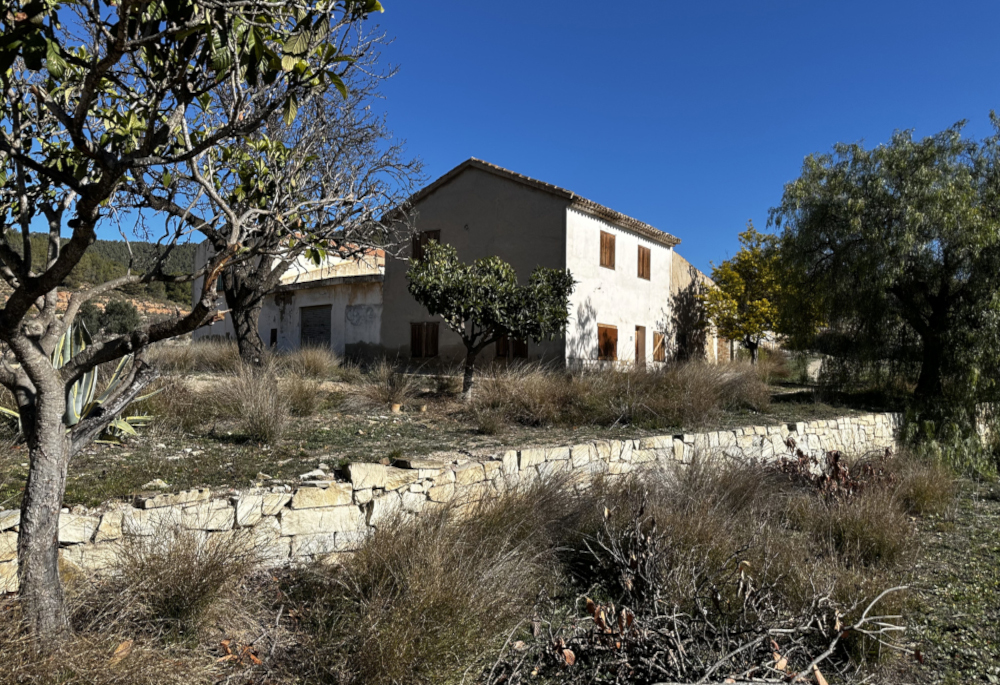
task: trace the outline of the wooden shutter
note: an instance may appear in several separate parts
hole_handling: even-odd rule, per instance
[[[424,357],[436,357],[438,354],[438,332],[439,324],[436,322],[429,322],[424,324],[425,330],[425,338]]]
[[[617,360],[617,328],[613,326],[598,324],[598,359],[612,361]]]
[[[507,335],[504,335],[496,341],[496,357],[499,358],[507,359],[509,355],[509,344]]]
[[[411,323],[411,332],[410,355],[413,358],[419,358],[423,357],[423,323]]]
[[[615,269],[615,235],[607,232],[601,231],[600,237],[601,243],[600,266],[611,269]]]
[[[638,277],[643,279],[650,280],[651,276],[651,252],[650,248],[639,246],[638,249]]]
[[[665,335],[660,332],[654,332],[653,336],[654,342],[654,352],[653,359],[657,362],[666,362],[666,356]]]
[[[645,343],[646,339],[646,330],[644,326],[636,326],[635,333],[635,361],[637,366],[644,366],[646,361],[646,347]]]
[[[529,355],[529,349],[527,341],[515,339],[513,343],[513,357],[518,358],[527,359]]]
[[[432,240],[440,244],[440,229],[433,231],[425,231],[417,235],[414,235],[412,239],[412,258],[416,261],[423,259],[425,246]]]
[[[269,347],[274,349],[277,345],[278,337],[278,328],[270,328],[270,338]]]

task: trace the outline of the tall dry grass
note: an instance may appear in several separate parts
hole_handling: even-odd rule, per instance
[[[711,423],[724,411],[740,409],[765,410],[770,400],[770,391],[753,367],[743,364],[711,365],[701,363],[672,364],[660,370],[605,369],[573,373],[549,369],[536,365],[491,366],[477,376],[470,414],[482,431],[495,432],[494,428],[516,423],[533,426],[562,425],[634,425],[651,428],[682,427],[699,427]]]
[[[193,341],[188,345],[158,344],[149,349],[150,362],[164,371],[177,374],[196,373],[231,373],[237,371],[241,364],[238,348],[234,341],[209,339]]]
[[[319,380],[326,380],[334,376],[341,364],[339,357],[329,347],[311,346],[306,346],[294,350],[276,355],[278,366],[284,373]]]
[[[366,370],[358,383],[355,397],[365,404],[372,406],[385,406],[397,403],[402,404],[411,399],[416,395],[418,388],[412,377],[386,359],[382,358],[371,364]]]
[[[253,441],[274,445],[282,436],[288,424],[289,406],[280,393],[280,385],[274,362],[271,358],[266,358],[261,365],[241,365],[236,372],[227,378],[225,383],[219,385],[214,392],[221,413],[235,420],[242,435]]]

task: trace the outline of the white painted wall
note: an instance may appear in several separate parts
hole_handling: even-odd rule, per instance
[[[668,331],[672,257],[673,249],[573,208],[567,208],[566,265],[578,283],[571,297],[570,313],[571,317],[566,346],[567,363],[571,365],[589,365],[598,363],[598,324],[617,326],[618,332],[618,362],[635,362],[635,326],[646,326],[646,361],[651,364],[653,359],[654,333]],[[614,270],[600,266],[600,231],[616,235],[616,257]],[[650,281],[638,277],[638,249],[640,245],[651,250]]]
[[[266,297],[259,321],[259,333],[266,346],[269,342],[271,328],[278,328],[277,350],[288,351],[299,348],[301,337],[301,308],[322,305],[331,305],[331,348],[337,354],[344,355],[348,345],[358,343],[377,344],[381,319],[382,297],[382,282],[341,284],[275,293]]]

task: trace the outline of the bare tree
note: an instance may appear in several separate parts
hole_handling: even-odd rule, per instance
[[[234,225],[242,226],[243,246],[254,258],[233,260],[222,273],[221,284],[233,323],[242,360],[258,364],[265,350],[257,328],[264,299],[296,261],[307,258],[320,266],[329,255],[347,259],[375,259],[375,250],[396,250],[410,234],[404,213],[391,212],[404,204],[420,174],[421,162],[406,157],[401,143],[393,140],[383,117],[372,111],[379,83],[388,76],[374,73],[381,36],[366,38],[365,59],[345,79],[350,94],[345,98],[332,90],[302,108],[293,126],[287,127],[275,118],[253,138],[212,155],[203,174],[217,183],[217,194],[200,193],[200,182],[193,174],[168,174],[169,183],[137,186],[138,193],[147,204],[190,222],[208,241],[215,255],[229,246]]]
[[[85,302],[100,294],[128,284],[180,280],[164,273],[164,259],[192,227],[191,221],[169,223],[162,237],[163,255],[153,267],[71,294],[63,312],[56,291],[96,239],[96,226],[115,210],[128,178],[154,184],[164,168],[185,166],[205,197],[219,194],[215,182],[201,173],[215,149],[250,135],[279,113],[290,124],[300,108],[332,85],[342,90],[360,26],[370,11],[382,9],[376,0],[295,0],[277,3],[266,0],[79,0],[69,5],[52,0],[12,0],[0,15],[0,85],[4,94],[0,107],[0,275],[13,291],[0,311],[0,339],[8,349],[0,364],[0,381],[16,398],[30,459],[19,530],[18,571],[25,614],[35,635],[51,637],[68,631],[68,619],[58,575],[58,522],[70,458],[95,438],[155,375],[142,355],[148,344],[194,330],[215,313],[215,279],[239,253],[245,253],[243,223],[232,222],[226,243],[199,273],[209,285],[189,312],[92,345],[57,369],[51,354]],[[134,359],[118,389],[101,407],[67,431],[63,423],[68,391],[88,370],[131,354]],[[29,228],[44,217],[48,232],[47,255],[42,269],[33,269]]]

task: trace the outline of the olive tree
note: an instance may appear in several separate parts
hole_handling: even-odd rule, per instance
[[[36,635],[54,636],[69,630],[58,570],[58,521],[70,459],[94,439],[155,375],[142,354],[149,344],[194,330],[215,314],[215,279],[232,260],[247,257],[243,224],[232,224],[226,244],[199,273],[209,285],[189,314],[146,325],[91,345],[57,369],[51,355],[84,304],[95,296],[129,284],[184,279],[163,273],[164,256],[192,228],[190,220],[165,223],[160,260],[142,273],[133,271],[106,283],[72,292],[63,311],[58,308],[58,289],[95,241],[97,225],[114,214],[130,181],[153,183],[166,168],[182,168],[199,183],[199,194],[218,194],[206,162],[212,151],[250,135],[276,114],[291,124],[301,106],[329,87],[344,88],[342,75],[351,62],[345,50],[370,11],[382,9],[375,0],[295,0],[279,3],[259,0],[11,0],[0,13],[0,271],[11,292],[0,311],[0,339],[7,350],[0,362],[0,381],[16,398],[29,456],[29,470],[22,502],[18,544],[18,574],[25,617]],[[133,354],[132,361],[116,391],[93,415],[67,431],[62,422],[69,388],[95,366]],[[47,254],[42,268],[34,269],[30,231],[38,222],[48,230]]]
[[[783,229],[782,264],[802,270],[820,302],[829,333],[844,342],[835,351],[861,374],[892,364],[914,379],[917,404],[973,429],[980,402],[995,401],[1000,366],[1000,120],[991,114],[995,134],[982,140],[962,138],[963,121],[937,134],[918,140],[908,130],[895,133],[889,142],[869,149],[860,143],[835,145],[832,153],[807,156],[799,178],[786,185],[781,204],[772,210],[772,222]]]
[[[432,314],[441,316],[449,328],[460,335],[467,351],[464,365],[463,396],[468,401],[472,396],[476,357],[481,350],[503,337],[540,342],[564,335],[569,319],[569,297],[575,285],[569,270],[538,267],[533,271],[526,285],[519,285],[513,266],[494,256],[477,260],[470,265],[459,262],[455,247],[430,241],[423,251],[423,256],[411,264],[408,274],[410,294]]]

